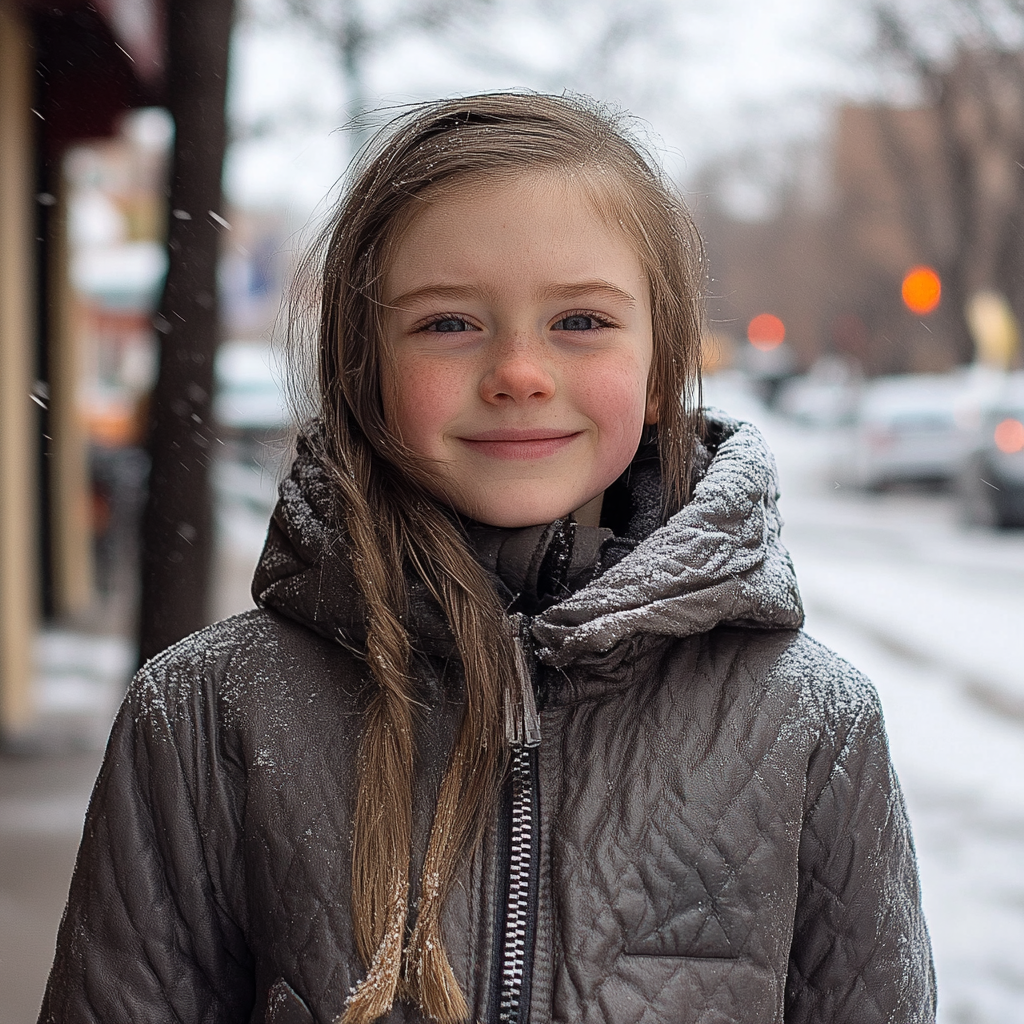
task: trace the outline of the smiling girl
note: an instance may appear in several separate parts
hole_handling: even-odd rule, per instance
[[[48,1022],[351,1024],[392,1021],[912,1024],[934,1021],[933,979],[910,834],[873,689],[856,671],[804,635],[795,575],[780,540],[774,462],[753,427],[697,408],[703,269],[700,242],[678,196],[613,116],[575,99],[503,93],[424,105],[398,119],[377,138],[311,260],[318,270],[317,416],[304,427],[253,584],[258,609],[216,625],[166,651],[139,672],[115,726],[88,818],[41,1019]]]

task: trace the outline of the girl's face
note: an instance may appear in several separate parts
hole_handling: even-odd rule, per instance
[[[591,202],[559,174],[535,172],[510,181],[480,181],[426,203],[399,238],[385,279],[386,339],[394,359],[384,379],[386,414],[390,425],[412,451],[426,460],[431,490],[458,511],[492,526],[518,527],[548,523],[573,511],[583,524],[597,525],[604,489],[626,469],[637,449],[644,424],[655,422],[657,409],[647,394],[653,347],[650,292],[643,269],[625,234],[602,219]]]

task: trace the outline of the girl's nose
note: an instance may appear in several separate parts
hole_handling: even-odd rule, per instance
[[[489,364],[481,380],[480,388],[483,399],[491,403],[522,402],[549,398],[555,391],[555,381],[545,357],[544,348],[539,340],[523,336],[519,336],[500,341],[496,340],[491,352]]]

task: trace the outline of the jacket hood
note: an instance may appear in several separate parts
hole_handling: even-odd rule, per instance
[[[751,424],[734,420],[715,410],[705,410],[713,446],[709,468],[695,486],[691,501],[630,553],[575,594],[545,611],[534,623],[534,634],[540,644],[538,655],[548,663],[562,668],[580,655],[606,651],[625,638],[640,633],[679,637],[705,632],[720,624],[768,628],[797,628],[803,623],[803,612],[791,558],[779,539],[782,524],[777,505],[779,495],[774,457],[760,432]]]
[[[777,474],[773,456],[755,426],[706,409],[710,460],[687,505],[575,593],[537,615],[531,623],[539,659],[559,669],[614,648],[621,641],[641,634],[682,637],[705,632],[720,624],[765,628],[798,628],[804,617],[791,560],[780,539]],[[365,640],[364,606],[353,579],[328,473],[302,441],[289,476],[283,484],[253,585],[257,605],[272,608],[327,637],[361,649]],[[452,640],[441,612],[418,580],[411,578],[409,628],[417,648],[430,653],[451,653]]]

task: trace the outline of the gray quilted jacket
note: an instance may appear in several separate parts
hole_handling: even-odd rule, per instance
[[[711,462],[690,503],[662,527],[643,527],[642,473],[626,488],[624,535],[579,531],[562,559],[564,600],[536,601],[527,619],[540,689],[541,743],[518,749],[505,797],[446,906],[445,931],[451,959],[476,1020],[620,1024],[917,1024],[934,1021],[933,976],[910,833],[874,690],[855,670],[799,631],[802,616],[793,570],[780,542],[773,461],[752,427],[719,420]],[[114,728],[92,802],[40,1021],[67,1024],[331,1024],[363,970],[353,948],[348,885],[355,759],[365,698],[361,606],[331,526],[331,492],[316,461],[301,456],[283,487],[254,589],[261,608],[213,626],[152,660],[135,679]],[[414,842],[419,856],[459,710],[459,666],[439,611],[416,589],[409,618],[428,710],[421,726]],[[473,539],[498,588],[520,601],[540,595],[536,578],[554,531],[481,531]],[[398,1003],[388,1021],[421,1021],[416,1009]]]

